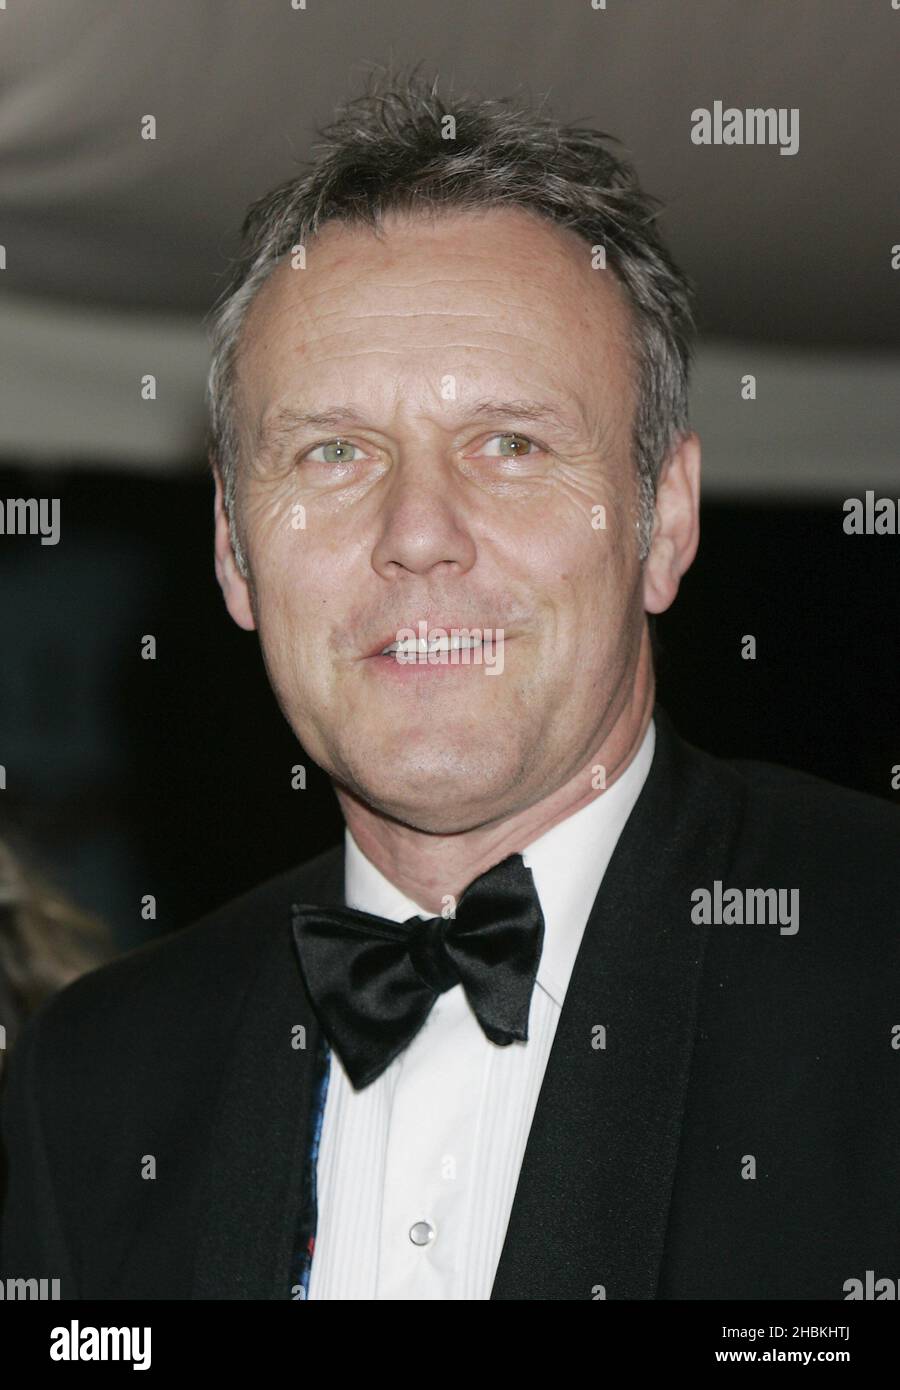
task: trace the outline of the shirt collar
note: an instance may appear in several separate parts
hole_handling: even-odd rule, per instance
[[[536,983],[561,1007],[586,923],[616,843],[647,778],[655,747],[655,726],[652,718],[640,747],[627,768],[608,789],[527,846],[522,852],[523,861],[531,870],[545,922],[544,943]],[[417,914],[425,918],[434,916],[400,890],[362,853],[347,826],[345,830],[345,905],[401,923]]]

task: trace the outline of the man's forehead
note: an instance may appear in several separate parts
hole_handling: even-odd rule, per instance
[[[387,218],[378,235],[369,227],[330,223],[311,245],[304,269],[296,269],[287,258],[263,288],[245,323],[239,375],[255,377],[252,430],[261,443],[305,424],[346,427],[371,407],[373,388],[404,376],[407,388],[422,374],[459,372],[454,384],[467,416],[517,413],[490,404],[521,402],[520,417],[576,428],[586,386],[593,381],[602,397],[613,386],[616,396],[631,375],[627,306],[610,273],[592,270],[591,249],[583,239],[533,215],[510,208],[442,216]],[[359,407],[343,384],[348,370],[368,380]],[[449,423],[453,411],[445,407],[441,418]]]
[[[388,213],[378,228],[343,222],[329,222],[304,246],[302,257],[285,256],[251,304],[247,323],[260,314],[279,317],[302,303],[309,324],[322,322],[333,315],[391,308],[406,299],[426,312],[447,312],[453,294],[463,298],[467,310],[488,312],[503,299],[506,308],[570,314],[579,306],[620,329],[628,314],[624,294],[613,272],[602,268],[585,238],[523,208],[502,207],[423,214]]]

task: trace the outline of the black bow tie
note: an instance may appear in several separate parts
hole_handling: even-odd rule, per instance
[[[304,980],[322,1029],[357,1090],[376,1079],[419,1032],[439,994],[460,983],[487,1038],[500,1045],[526,1040],[530,1002],[542,950],[544,921],[531,873],[517,853],[476,879],[461,895],[453,917],[424,920],[417,916],[401,924],[355,909],[293,904],[292,928]]]

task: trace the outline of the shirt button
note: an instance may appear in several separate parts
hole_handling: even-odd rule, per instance
[[[409,1238],[416,1246],[424,1246],[430,1243],[435,1237],[435,1228],[428,1222],[423,1220],[415,1223],[409,1230]]]

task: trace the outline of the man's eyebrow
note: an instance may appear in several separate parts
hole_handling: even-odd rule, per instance
[[[302,428],[336,428],[345,424],[361,423],[363,416],[350,405],[332,407],[322,412],[305,412],[290,407],[282,409],[262,424],[257,433],[256,450],[268,451]]]
[[[577,422],[571,418],[560,408],[549,403],[522,399],[506,400],[487,399],[475,403],[467,412],[472,416],[508,417],[524,421],[540,423],[549,423],[571,431]]]
[[[256,446],[259,451],[270,451],[303,427],[328,429],[362,423],[364,415],[351,404],[335,406],[323,411],[308,412],[289,407],[281,409],[262,425],[257,435]],[[575,422],[556,406],[545,402],[521,399],[482,399],[469,406],[460,414],[460,420],[487,417],[508,418],[525,422],[548,423],[569,431],[575,430]]]

